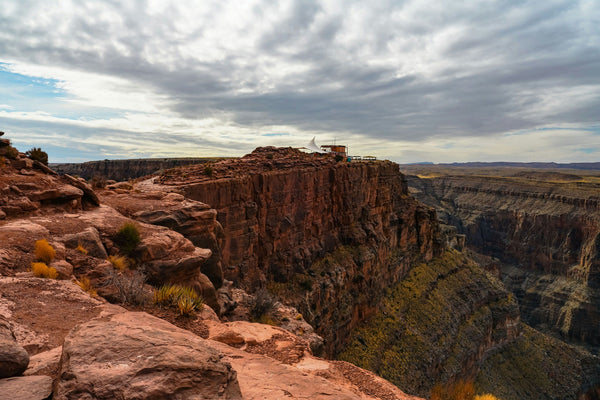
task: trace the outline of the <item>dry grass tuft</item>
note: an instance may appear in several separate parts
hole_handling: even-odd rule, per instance
[[[58,273],[56,269],[52,267],[48,267],[45,263],[39,262],[35,262],[31,264],[31,270],[34,276],[46,278],[51,279],[55,279],[58,277]]]
[[[181,315],[188,316],[195,310],[201,310],[204,304],[203,299],[200,295],[198,295],[194,289],[177,285],[163,285],[162,287],[155,291],[153,300],[155,304],[168,307],[177,307],[179,310]]]
[[[123,271],[128,268],[129,264],[129,262],[127,258],[122,256],[110,256],[109,255],[108,260],[114,267],[116,269],[122,272]]]
[[[479,395],[475,396],[474,400],[500,400],[495,396],[491,394],[482,394],[484,395]]]
[[[88,253],[88,250],[80,243],[78,243],[78,246],[76,248],[77,251],[85,255],[89,254]]]
[[[56,253],[53,247],[49,243],[46,239],[42,239],[35,242],[35,248],[34,253],[37,260],[42,262],[46,264],[50,263],[55,257]]]
[[[97,297],[97,292],[93,287],[91,284],[90,280],[86,277],[82,277],[79,281],[76,281],[76,284],[80,287],[87,293],[91,295],[93,297]]]

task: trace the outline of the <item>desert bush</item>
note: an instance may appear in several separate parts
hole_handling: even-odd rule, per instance
[[[139,231],[137,227],[134,223],[125,223],[119,230],[115,236],[114,241],[121,250],[127,254],[131,254],[140,242],[141,241]]]
[[[114,256],[112,255],[108,257],[108,261],[112,264],[114,268],[122,272],[129,267],[129,263],[126,257],[120,256]]]
[[[155,304],[168,307],[177,307],[179,310],[181,315],[189,316],[193,311],[202,309],[204,302],[202,297],[196,293],[194,289],[188,287],[176,285],[164,285],[154,292],[153,300]]]
[[[211,165],[206,165],[204,169],[204,174],[210,177],[212,177],[214,171]]]
[[[48,165],[48,154],[39,148],[33,147],[33,148],[29,150],[25,153],[27,157],[31,158],[30,159],[38,161],[44,164],[44,165]]]
[[[460,380],[458,382],[447,385],[437,384],[433,387],[431,394],[431,400],[473,400],[475,396],[475,392],[473,383],[468,381]]]
[[[56,269],[52,267],[47,267],[46,263],[40,262],[35,262],[31,264],[31,270],[34,276],[46,278],[51,279],[55,279],[58,277],[58,273]]]
[[[255,321],[259,321],[261,318],[269,313],[273,310],[276,300],[266,289],[260,287],[254,294],[253,300],[251,304],[250,311],[252,317]]]
[[[34,254],[37,260],[47,264],[51,262],[54,258],[56,254],[55,250],[49,243],[46,239],[42,239],[35,242],[35,247]]]
[[[82,277],[80,280],[76,281],[76,284],[86,292],[92,296],[92,297],[96,297],[97,296],[97,292],[96,291],[91,284],[90,280],[86,277]]]
[[[106,282],[107,286],[112,286],[117,290],[119,299],[122,303],[126,303],[134,305],[145,305],[150,300],[150,294],[145,285],[146,280],[146,276],[143,270],[132,270],[126,269],[122,271],[109,270],[107,280]]]
[[[344,157],[338,154],[336,155],[335,156],[335,160],[336,162],[340,162],[344,160]]]

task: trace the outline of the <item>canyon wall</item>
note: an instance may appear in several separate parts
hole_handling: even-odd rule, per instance
[[[119,181],[123,181],[149,175],[160,171],[185,165],[210,162],[217,160],[214,158],[160,158],[155,159],[106,160],[92,161],[81,163],[53,163],[49,166],[58,173],[79,176],[85,179],[90,179],[94,177],[99,177]]]
[[[444,251],[434,211],[418,202],[408,194],[406,183],[396,164],[386,161],[363,163],[337,163],[331,158],[314,157],[291,149],[260,148],[243,158],[215,163],[210,172],[196,165],[163,174],[155,183],[177,188],[188,198],[206,203],[218,211],[217,218],[224,230],[222,261],[225,277],[250,291],[264,286],[298,308],[325,338],[327,354],[335,354],[340,350],[350,331],[357,323],[375,312],[386,288],[402,279],[414,262],[430,259]]]
[[[551,331],[565,339],[590,345],[600,345],[600,198],[597,184],[593,178],[569,177],[547,172],[525,174],[535,179],[525,179],[523,173],[510,172],[513,176],[479,176],[475,174],[440,173],[436,169],[435,174],[424,178],[409,175],[409,185],[417,198],[435,208],[444,223],[456,226],[459,232],[466,235],[467,245],[478,252],[497,258],[502,265],[502,278],[506,286],[517,295],[520,303],[523,319],[539,329]]]

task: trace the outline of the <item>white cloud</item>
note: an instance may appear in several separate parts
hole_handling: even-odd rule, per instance
[[[54,127],[64,127],[63,142],[85,143],[100,148],[103,141],[153,154],[185,155],[204,145],[208,151],[245,152],[264,141],[264,133],[285,132],[290,136],[269,138],[273,143],[293,145],[319,133],[326,140],[342,136],[351,146],[389,158],[397,155],[433,160],[521,157],[523,161],[540,156],[534,151],[535,137],[544,142],[544,156],[575,160],[582,156],[577,150],[596,138],[582,129],[599,125],[600,18],[593,1],[558,0],[518,3],[500,0],[445,4],[428,1],[314,1],[306,0],[258,1],[138,1],[134,2],[6,0],[0,10],[0,60],[13,73],[54,80],[61,97],[23,101],[0,96],[0,117],[18,127],[20,135],[47,133]],[[558,139],[534,128],[571,126],[573,146],[557,147]],[[507,133],[527,130],[520,143]]]

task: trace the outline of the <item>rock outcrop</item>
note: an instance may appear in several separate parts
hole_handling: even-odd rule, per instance
[[[340,350],[352,327],[375,311],[385,288],[401,279],[415,260],[428,260],[442,251],[434,212],[414,200],[408,193],[406,184],[396,164],[387,161],[359,163],[336,163],[332,158],[309,155],[293,149],[261,148],[240,159],[223,161],[211,165],[210,169],[196,165],[166,172],[154,181],[156,187],[179,191],[187,198],[208,204],[217,211],[217,218],[224,230],[222,257],[225,278],[251,290],[264,285],[298,309],[326,340],[326,353],[333,354]],[[324,261],[331,264],[324,268]]]
[[[235,372],[229,363],[222,360],[222,356],[202,339],[162,320],[143,313],[118,313],[106,319],[93,320],[77,327],[66,337],[63,347],[60,377],[54,396],[56,400],[89,398],[110,400],[116,398],[137,399],[161,398],[180,399],[198,398],[215,399],[242,399]]]

